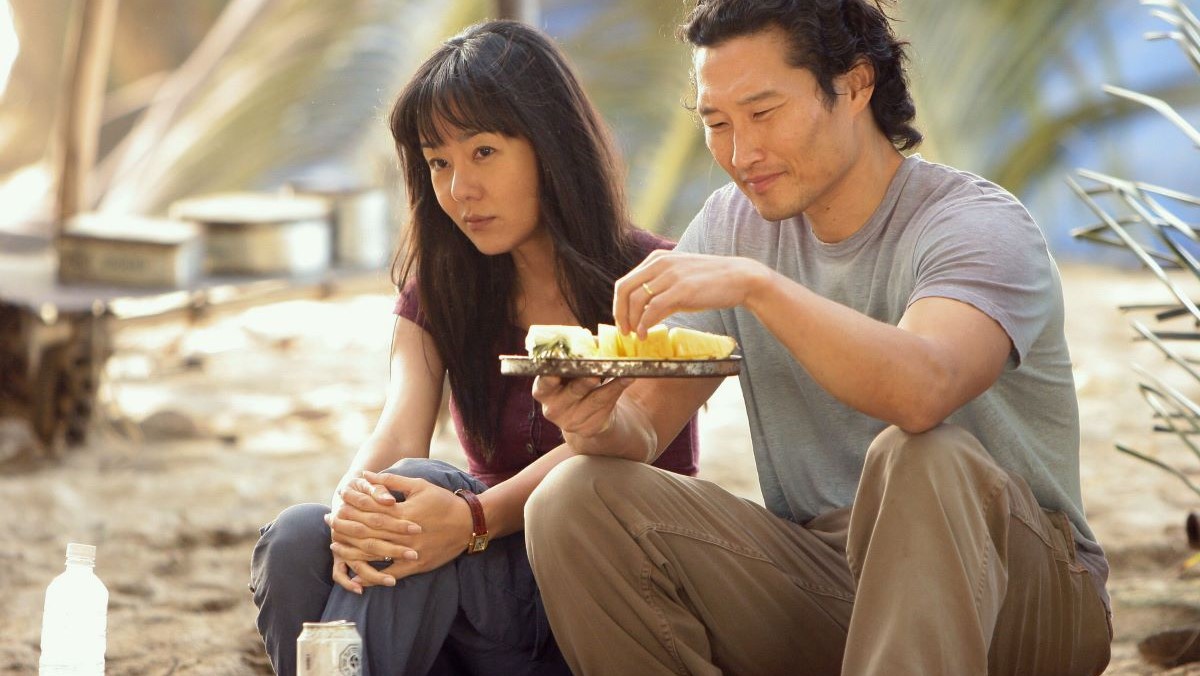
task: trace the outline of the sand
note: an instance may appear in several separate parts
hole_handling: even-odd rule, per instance
[[[121,331],[101,399],[103,409],[86,444],[56,460],[0,467],[0,624],[0,673],[36,674],[42,600],[46,584],[61,571],[66,542],[83,541],[99,546],[97,572],[110,589],[108,675],[270,674],[253,622],[255,611],[247,589],[249,555],[259,527],[290,503],[326,500],[359,440],[368,432],[382,404],[386,378],[391,299],[382,281],[378,293],[266,306],[191,328],[177,326]],[[1200,509],[1200,500],[1173,477],[1113,450],[1116,440],[1161,455],[1200,476],[1200,463],[1175,440],[1151,434],[1150,410],[1138,393],[1131,361],[1161,373],[1172,370],[1151,346],[1133,343],[1127,318],[1114,309],[1121,303],[1166,300],[1160,286],[1146,274],[1075,264],[1062,268],[1068,305],[1068,334],[1075,363],[1083,426],[1082,475],[1087,516],[1111,556],[1116,638],[1110,674],[1193,673],[1187,666],[1161,672],[1138,657],[1135,641],[1158,629],[1200,622],[1200,586],[1179,573],[1188,553],[1183,526],[1187,510]],[[702,475],[743,496],[759,499],[740,394],[733,382],[725,383],[702,416]],[[451,431],[438,429],[433,456],[462,463]]]

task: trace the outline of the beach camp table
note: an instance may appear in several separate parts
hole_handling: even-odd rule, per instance
[[[0,419],[25,420],[42,447],[40,453],[53,456],[85,441],[103,367],[111,352],[112,336],[119,328],[159,323],[191,324],[220,314],[240,311],[258,305],[286,300],[327,298],[332,294],[377,291],[386,286],[386,271],[378,269],[331,269],[314,274],[292,277],[206,277],[188,288],[139,289],[90,285],[65,285],[58,283],[53,245],[46,239],[0,233]]]

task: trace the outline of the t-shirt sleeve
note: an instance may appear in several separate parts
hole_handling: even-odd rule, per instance
[[[1026,210],[1011,197],[1001,194],[985,194],[972,199],[953,202],[932,220],[919,236],[914,254],[915,285],[907,304],[929,297],[943,297],[970,304],[996,321],[1008,335],[1014,347],[1015,368],[1020,365],[1054,313],[1054,303],[1062,303],[1056,270],[1043,235]]]
[[[710,224],[710,214],[715,208],[718,193],[714,193],[688,226],[674,250],[678,252],[714,255],[728,255],[732,252],[713,250],[708,231]],[[719,310],[706,310],[701,312],[677,313],[667,318],[663,323],[672,327],[678,327],[724,335],[728,333]]]
[[[430,328],[427,317],[422,309],[417,288],[415,282],[409,282],[400,293],[394,307],[393,313],[398,316],[410,320],[428,332]]]
[[[672,240],[654,233],[638,228],[633,228],[630,237],[643,259],[655,250],[673,250],[677,244]]]
[[[675,248],[677,252],[708,254],[715,253],[708,250],[705,230],[707,223],[706,215],[712,203],[711,197],[703,208],[698,212],[686,229]]]

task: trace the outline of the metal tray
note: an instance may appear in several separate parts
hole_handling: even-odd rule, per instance
[[[502,375],[518,376],[599,377],[653,377],[670,378],[693,377],[714,377],[735,375],[740,372],[741,357],[736,355],[723,359],[691,360],[607,359],[561,359],[543,358],[539,359],[518,355],[500,355]]]

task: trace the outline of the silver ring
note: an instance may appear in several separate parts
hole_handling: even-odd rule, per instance
[[[382,560],[384,561],[382,562],[389,564],[393,563],[394,559],[393,558],[389,556],[385,556]]]

